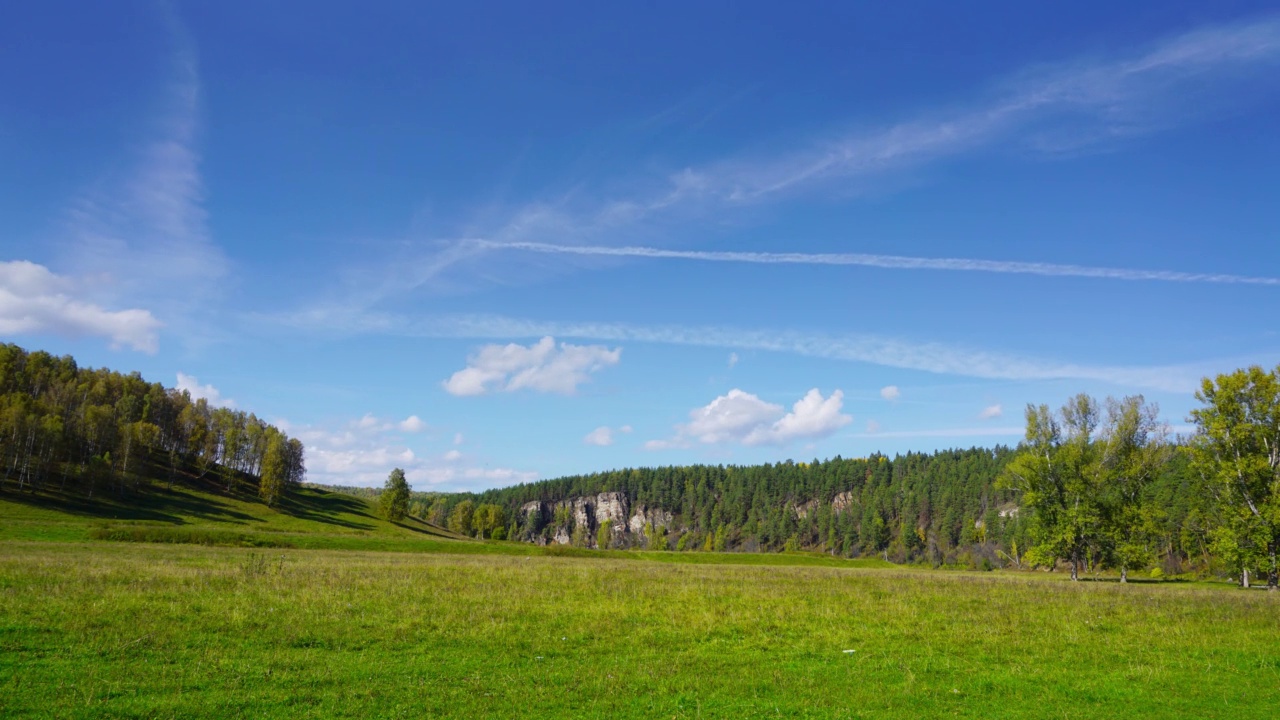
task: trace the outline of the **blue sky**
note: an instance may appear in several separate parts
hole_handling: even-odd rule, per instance
[[[476,489],[571,473],[640,465],[759,462],[1018,442],[1026,403],[1061,404],[1070,394],[1145,395],[1176,431],[1184,426],[1200,376],[1280,360],[1280,172],[1280,16],[1269,3],[878,4],[655,3],[480,3],[424,9],[420,3],[308,4],[44,2],[11,9],[0,33],[0,338],[179,386],[277,422],[306,442],[312,481],[375,485],[399,465],[418,489]]]

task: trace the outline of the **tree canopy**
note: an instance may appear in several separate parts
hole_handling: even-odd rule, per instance
[[[146,381],[137,373],[125,374],[105,369],[80,368],[71,356],[56,357],[42,351],[28,352],[15,345],[0,343],[0,489],[11,484],[24,491],[50,488],[91,497],[103,491],[124,495],[145,490],[152,479],[165,478],[171,484],[180,472],[189,472],[233,492],[245,483],[269,504],[277,503],[288,488],[305,480],[304,444],[250,413],[211,405],[203,398],[192,398],[189,393]]]
[[[409,510],[410,490],[404,471],[400,468],[395,468],[390,473],[383,490],[379,497],[380,507],[385,518],[392,522],[399,522],[405,517]]]

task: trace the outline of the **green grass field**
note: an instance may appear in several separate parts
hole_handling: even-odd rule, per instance
[[[1245,718],[1270,716],[1280,704],[1280,596],[1218,584],[1067,582],[1059,574],[950,572],[889,568],[822,557],[555,551],[521,545],[454,540],[425,525],[393,526],[375,518],[365,501],[313,492],[293,514],[279,515],[248,501],[188,494],[185,515],[174,502],[158,500],[149,517],[105,518],[98,510],[67,513],[33,502],[0,501],[0,717],[856,717]],[[100,527],[226,531],[284,538],[289,547],[225,547],[91,540]]]

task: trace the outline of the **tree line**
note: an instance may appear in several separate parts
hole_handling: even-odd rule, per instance
[[[628,469],[558,478],[472,494],[438,495],[416,510],[442,524],[486,505],[501,509],[508,537],[547,542],[555,536],[601,547],[627,545],[661,549],[769,551],[807,549],[847,556],[879,554],[892,561],[967,566],[1065,567],[1073,578],[1107,569],[1127,580],[1131,572],[1150,568],[1153,575],[1199,571],[1231,576],[1247,586],[1251,577],[1265,576],[1268,588],[1280,583],[1280,373],[1253,367],[1203,380],[1191,418],[1197,430],[1191,437],[1173,437],[1158,417],[1158,408],[1140,396],[1100,401],[1082,393],[1054,411],[1046,405],[1027,406],[1025,439],[1018,446],[901,454],[743,466],[694,465]],[[669,511],[673,520],[665,527],[646,526],[642,533],[621,535],[573,526],[575,520],[563,505],[550,519],[539,513],[520,514],[526,502],[554,504],[607,492],[622,492],[636,506]]]
[[[0,344],[0,490],[36,491],[48,490],[92,496],[107,491],[121,498],[146,489],[151,481],[162,478],[170,485],[181,476],[215,482],[228,492],[249,485],[270,505],[278,503],[289,489],[305,480],[305,449],[302,442],[249,413],[209,405],[204,398],[193,399],[188,392],[145,381],[139,373],[124,374],[106,369],[80,368],[71,356],[57,357],[42,351],[27,352],[14,344]]]

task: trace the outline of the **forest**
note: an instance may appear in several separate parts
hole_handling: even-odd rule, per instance
[[[1204,405],[1191,414],[1198,431],[1191,437],[1171,437],[1156,408],[1139,396],[1099,401],[1081,393],[1055,411],[1046,405],[1028,405],[1026,438],[1019,446],[967,449],[745,466],[680,466],[626,469],[529,483],[478,493],[415,498],[411,512],[462,533],[595,547],[637,547],[662,550],[757,551],[811,550],[849,557],[880,555],[893,562],[978,568],[1009,567],[1067,568],[1072,578],[1109,569],[1127,581],[1130,571],[1147,570],[1155,577],[1192,572],[1231,577],[1248,587],[1251,577],[1263,576],[1269,588],[1277,587],[1277,554],[1280,549],[1280,372],[1254,367],[1205,379],[1195,397]],[[574,510],[592,496],[611,503],[609,493],[620,493],[638,512],[662,510],[660,525],[644,514],[640,532],[630,532]],[[473,520],[484,507],[484,523]]]
[[[125,374],[105,369],[80,368],[71,356],[56,357],[43,351],[27,352],[14,344],[0,345],[0,491],[51,491],[90,498],[107,491],[120,500],[144,492],[156,481],[172,484],[180,476],[219,484],[224,491],[254,491],[271,506],[306,478],[303,443],[251,414],[223,407],[210,407],[205,399],[194,399],[186,392],[147,382],[137,373]]]

